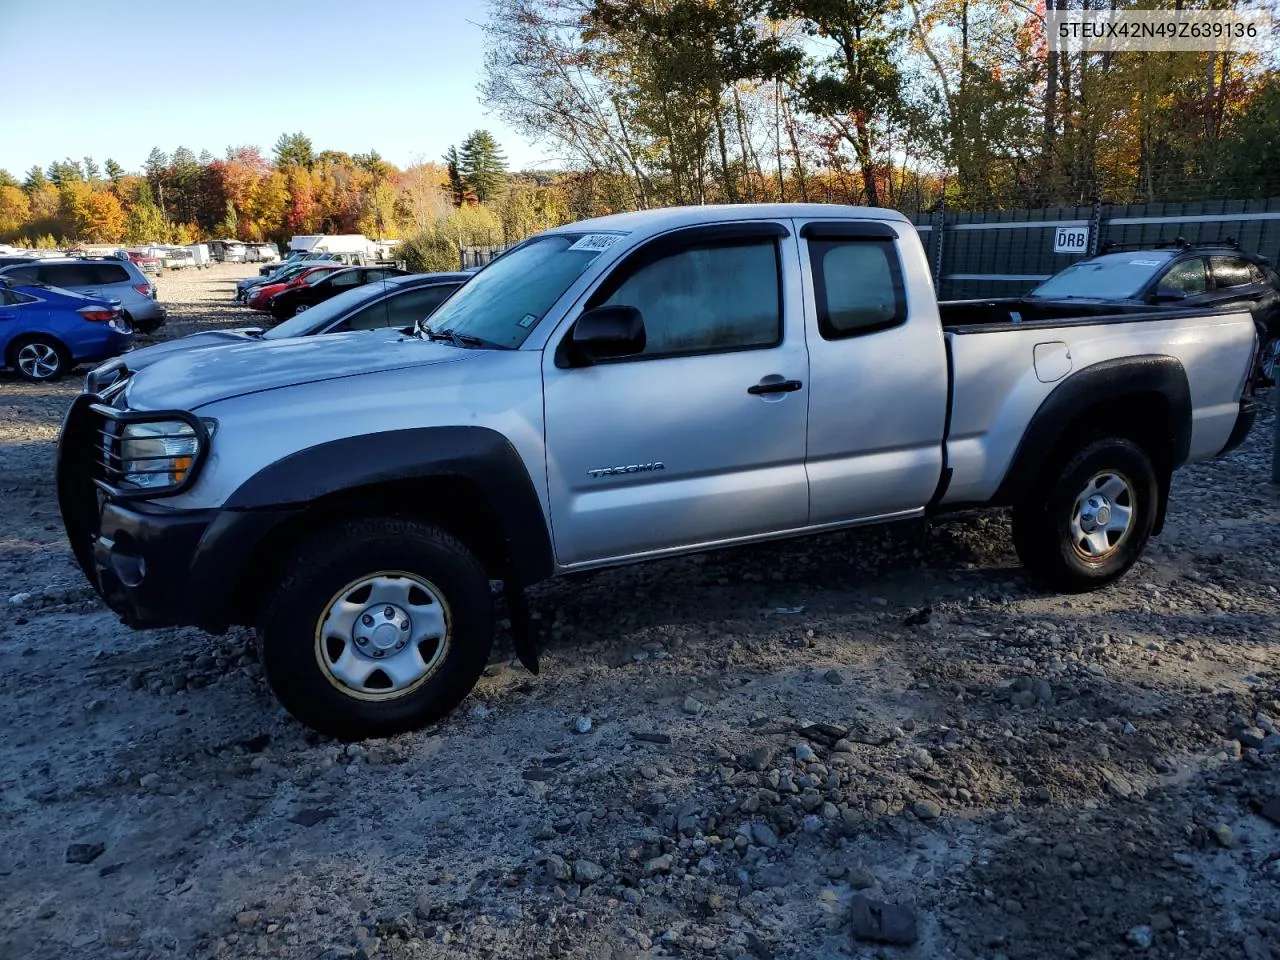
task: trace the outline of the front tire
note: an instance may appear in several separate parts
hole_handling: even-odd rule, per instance
[[[1147,453],[1134,442],[1117,436],[1088,441],[1075,455],[1046,471],[1032,494],[1013,509],[1013,538],[1017,553],[1030,574],[1056,589],[1068,592],[1081,592],[1097,589],[1122,577],[1140,557],[1152,532],[1160,493],[1155,469]]]
[[[469,693],[487,662],[495,630],[493,600],[487,572],[466,545],[434,525],[408,519],[377,517],[327,528],[300,545],[285,562],[282,579],[266,604],[260,628],[265,675],[277,697],[292,715],[317,731],[342,739],[385,736],[422,727],[450,713]]]

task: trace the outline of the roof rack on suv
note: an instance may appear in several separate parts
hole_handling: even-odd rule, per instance
[[[1219,240],[1190,242],[1179,236],[1171,241],[1128,243],[1121,244],[1114,241],[1104,241],[1101,245],[1099,252],[1104,254],[1115,251],[1143,249],[1167,249],[1171,248],[1184,249],[1218,247],[1224,247],[1238,249],[1239,245],[1235,237],[1229,237]]]

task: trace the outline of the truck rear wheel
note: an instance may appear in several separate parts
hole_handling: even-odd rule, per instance
[[[1013,510],[1013,541],[1018,554],[1028,572],[1057,589],[1070,592],[1094,590],[1119,578],[1132,567],[1144,550],[1154,523],[1160,490],[1153,464],[1142,448],[1125,438],[1109,437],[1090,441],[1062,464],[1049,468],[1034,492]]]
[[[495,627],[492,595],[488,575],[470,549],[436,526],[413,520],[379,516],[326,529],[300,545],[286,562],[281,582],[267,601],[260,631],[266,679],[289,713],[317,731],[343,739],[384,736],[419,728],[449,713],[471,690],[487,662]]]

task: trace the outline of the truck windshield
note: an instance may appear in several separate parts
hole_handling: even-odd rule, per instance
[[[1073,264],[1034,288],[1027,296],[1042,298],[1078,298],[1108,300],[1119,300],[1134,297],[1168,261],[1166,256],[1137,253],[1106,256]]]
[[[546,312],[601,253],[622,236],[618,234],[592,233],[588,234],[557,234],[536,238],[509,252],[482,269],[441,306],[423,330],[435,333],[451,332],[460,336],[473,337],[489,345],[511,348],[519,347],[542,319]]]

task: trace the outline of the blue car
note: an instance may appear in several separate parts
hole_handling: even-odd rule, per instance
[[[34,284],[14,284],[0,279],[0,357],[3,363],[27,380],[42,382],[55,380],[78,364],[107,359],[133,349],[134,333],[121,315],[119,302],[83,296],[58,288]]]

